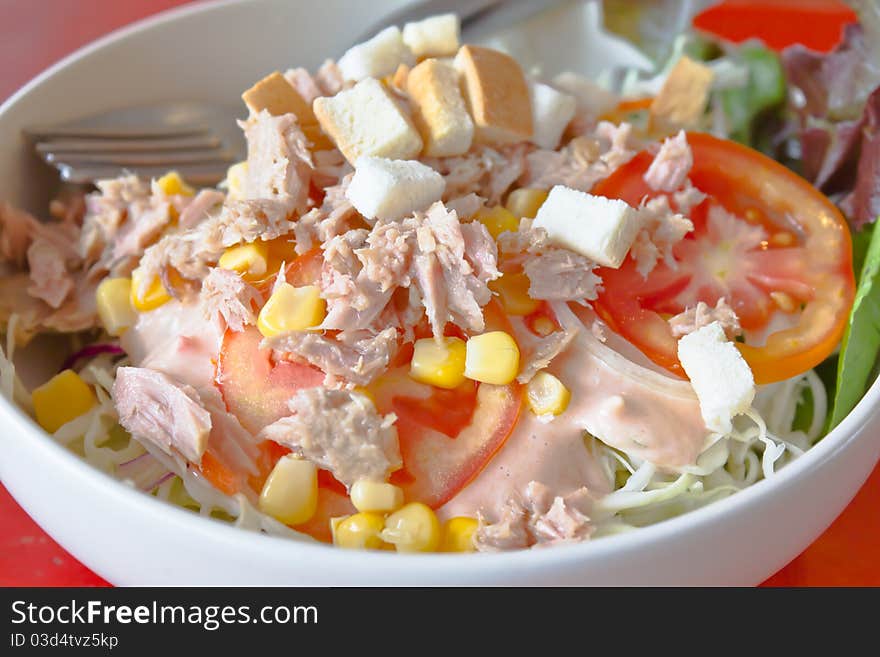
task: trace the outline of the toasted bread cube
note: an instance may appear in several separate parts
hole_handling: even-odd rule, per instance
[[[345,195],[355,208],[367,219],[398,220],[410,215],[417,210],[425,210],[433,203],[441,199],[446,183],[442,175],[430,167],[415,160],[394,160],[364,156],[357,160],[355,173]]]
[[[314,110],[323,131],[331,137],[351,165],[361,156],[385,157],[391,159],[412,159],[418,156],[422,148],[422,139],[409,117],[382,84],[374,78],[369,78],[332,97],[317,98],[314,102]]]
[[[295,114],[302,125],[316,124],[316,119],[310,106],[280,72],[275,71],[258,82],[242,94],[242,98],[252,114],[257,114],[264,109],[274,116],[278,116],[290,113]]]
[[[402,34],[403,41],[410,49],[416,58],[421,58],[452,56],[458,51],[460,43],[460,21],[456,14],[450,13],[429,17],[417,22],[412,22],[405,24]]]
[[[461,94],[459,83],[459,73],[454,68],[435,59],[427,59],[411,70],[407,79],[407,90],[414,109],[413,119],[421,134],[425,144],[424,155],[432,157],[442,157],[462,155],[470,149],[474,134],[474,125]]]
[[[399,27],[393,26],[383,30],[367,41],[352,47],[338,60],[337,64],[346,80],[360,81],[371,77],[380,78],[393,74],[400,64],[415,65],[415,59],[409,48],[404,42]]]
[[[690,127],[696,125],[704,113],[711,89],[714,75],[713,70],[709,67],[683,55],[670,72],[662,88],[655,98],[650,109],[652,120],[659,124],[677,127]]]
[[[721,324],[716,321],[681,338],[678,344],[678,354],[681,364],[689,378],[700,403],[701,413],[708,429],[722,433],[731,433],[733,416],[746,412],[750,408],[756,392],[754,378],[749,366],[735,345],[727,339]]]
[[[573,96],[577,104],[577,109],[595,118],[614,110],[620,102],[620,98],[615,94],[605,89],[590,79],[573,72],[562,72],[552,79],[552,83],[554,87]]]
[[[540,83],[532,83],[530,87],[531,106],[534,128],[532,142],[541,148],[553,150],[557,148],[563,133],[565,129],[576,113],[576,101],[573,96],[563,93],[547,85]]]
[[[544,228],[553,243],[581,254],[601,265],[616,268],[621,265],[640,228],[640,222],[635,210],[623,201],[596,196],[562,186],[555,186],[541,207],[533,224],[535,228]]]
[[[516,60],[502,52],[482,47],[468,45],[461,48],[455,58],[455,66],[463,74],[462,87],[466,103],[475,124],[477,141],[493,144],[504,144],[530,140],[533,133],[533,126],[529,88],[522,70]]]

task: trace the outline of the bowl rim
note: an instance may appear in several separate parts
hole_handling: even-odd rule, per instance
[[[520,550],[494,553],[454,554],[413,554],[364,551],[356,553],[358,562],[381,568],[403,571],[420,566],[440,567],[461,576],[478,569],[549,565],[582,564],[664,540],[688,530],[699,532],[709,525],[773,495],[775,489],[786,486],[796,479],[808,476],[859,436],[859,429],[867,423],[880,401],[880,379],[876,379],[854,408],[841,422],[803,455],[773,475],[720,500],[683,514],[637,530],[604,537],[600,540],[554,546],[552,550]],[[299,540],[244,530],[229,523],[202,516],[135,489],[96,468],[54,440],[17,404],[0,394],[0,422],[17,427],[22,433],[15,438],[36,441],[40,450],[79,485],[92,486],[96,492],[114,499],[114,504],[128,507],[128,512],[148,523],[153,516],[170,527],[243,552],[251,551],[282,560],[289,559],[291,550],[303,550],[303,556],[321,557],[330,567],[352,562],[352,553],[305,537]],[[263,0],[197,0],[192,3],[166,10],[127,25],[83,46],[50,66],[19,89],[0,105],[0,121],[23,98],[53,78],[58,72],[102,49],[134,35],[183,18],[238,5],[259,4]]]

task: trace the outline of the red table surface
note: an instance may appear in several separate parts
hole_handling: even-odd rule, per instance
[[[186,3],[182,0],[0,0],[0,100],[7,97],[30,78],[71,51],[118,27],[174,6]],[[880,585],[880,567],[875,560],[880,551],[880,469],[879,466],[847,509],[817,541],[785,568],[767,581],[766,585],[791,586]],[[31,520],[4,488],[0,485],[0,586],[106,586],[107,582],[81,564],[56,543]]]

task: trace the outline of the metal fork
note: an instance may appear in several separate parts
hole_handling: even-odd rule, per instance
[[[245,150],[244,139],[234,120],[240,110],[213,104],[194,102],[169,102],[113,110],[67,123],[44,126],[30,126],[24,130],[25,136],[31,140],[39,157],[59,171],[62,181],[75,184],[88,184],[103,178],[113,178],[125,170],[145,178],[159,177],[170,169],[177,169],[186,180],[197,185],[214,185],[223,179],[230,164],[243,158]]]

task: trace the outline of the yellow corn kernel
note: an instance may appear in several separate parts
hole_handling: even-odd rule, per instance
[[[131,283],[131,295],[130,297],[132,306],[139,311],[143,312],[152,310],[171,300],[172,297],[164,287],[160,279],[157,277],[151,282],[142,296],[138,296],[138,290],[143,279],[142,269],[138,268],[132,272]]]
[[[465,376],[470,379],[486,383],[498,385],[505,385],[511,383],[518,374],[520,357],[520,353],[514,338],[504,331],[494,331],[475,336],[470,338],[466,344]]]
[[[459,516],[447,520],[443,525],[441,542],[439,551],[444,552],[470,552],[475,550],[473,539],[478,526],[477,520],[471,517]]]
[[[32,393],[32,401],[37,422],[49,433],[53,433],[66,423],[84,414],[96,405],[97,400],[92,387],[83,380],[75,371],[67,369],[61,372],[42,385],[34,389]]]
[[[326,314],[326,303],[320,296],[319,288],[315,286],[294,287],[288,283],[281,283],[274,291],[260,312],[257,321],[257,326],[264,337],[270,337],[291,331],[302,331],[317,327],[323,320]]]
[[[313,463],[287,454],[279,459],[263,486],[259,499],[259,507],[261,511],[288,525],[294,525],[306,522],[313,517],[317,509],[318,493],[317,468]]]
[[[385,526],[385,520],[381,514],[369,512],[360,512],[335,523],[330,523],[333,530],[334,544],[342,548],[355,549],[388,549],[388,545],[381,536]]]
[[[559,415],[565,411],[571,399],[571,392],[555,375],[542,371],[536,374],[527,385],[527,399],[530,409],[537,415]]]
[[[499,278],[489,283],[489,288],[497,294],[504,310],[509,314],[521,316],[528,315],[536,311],[540,306],[540,301],[531,298],[528,294],[530,280],[523,272],[505,273]]]
[[[230,247],[219,257],[218,266],[221,268],[235,271],[241,274],[244,279],[253,281],[262,279],[267,274],[269,255],[269,248],[267,242],[259,240],[255,242]]]
[[[536,217],[538,211],[541,206],[546,200],[549,194],[546,190],[531,188],[520,188],[512,191],[509,195],[505,204],[507,209],[517,217],[523,217],[532,218]]]
[[[466,346],[464,341],[455,337],[444,337],[440,343],[433,338],[420,339],[415,342],[413,355],[410,368],[410,377],[419,382],[447,389],[455,389],[465,381]]]
[[[475,216],[476,219],[485,225],[488,231],[493,238],[497,239],[500,234],[507,231],[516,231],[519,226],[519,218],[502,206],[494,206],[494,207],[481,209]]]
[[[391,512],[403,506],[404,497],[402,489],[389,483],[360,479],[353,484],[350,491],[351,502],[359,512]]]
[[[180,175],[177,171],[170,171],[159,178],[156,182],[160,190],[167,196],[173,196],[177,195],[188,196],[194,196],[195,190],[184,182]]]
[[[99,317],[107,333],[113,336],[119,336],[136,323],[137,315],[132,305],[131,296],[132,282],[130,278],[105,278],[99,285],[96,291],[96,304]]]
[[[247,161],[242,161],[230,166],[227,171],[226,182],[228,197],[233,200],[241,200],[244,196],[244,181],[247,176],[248,170],[248,166]]]
[[[381,534],[381,538],[387,542],[393,544],[398,552],[431,552],[437,549],[440,539],[440,524],[434,511],[424,504],[420,503],[410,503],[388,516],[385,520],[385,527]]]

